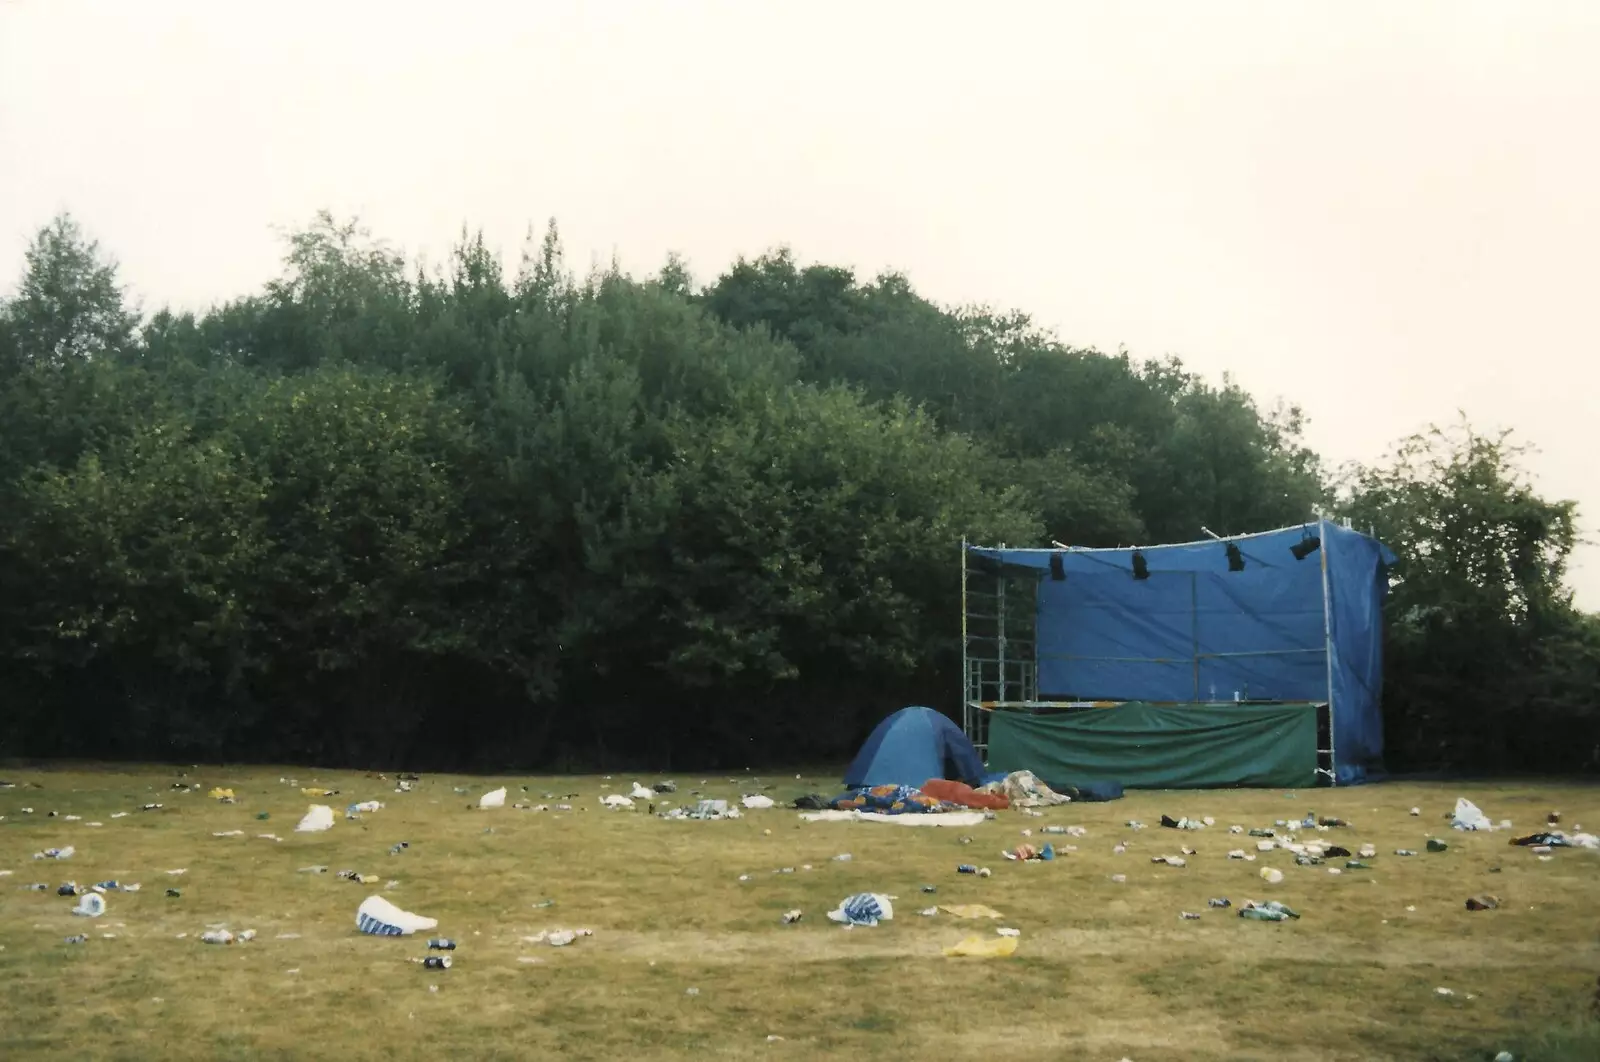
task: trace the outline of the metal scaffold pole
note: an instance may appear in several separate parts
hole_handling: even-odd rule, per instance
[[[1331,635],[1331,600],[1329,566],[1330,543],[1328,539],[1325,518],[1319,517],[1318,528],[1320,547],[1324,626],[1324,649],[1326,664],[1329,774],[1331,784],[1337,787],[1337,760],[1336,756],[1334,686],[1334,658]]]
[[[963,536],[961,543],[960,571],[961,609],[961,693],[963,730],[971,741],[973,736],[974,722],[972,718],[972,692],[970,688],[970,660],[969,653],[967,559],[968,547],[967,541]]]

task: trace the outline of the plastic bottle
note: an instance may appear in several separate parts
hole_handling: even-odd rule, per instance
[[[1249,907],[1240,910],[1239,917],[1250,920],[1269,921],[1282,921],[1287,920],[1287,915],[1279,911],[1270,910],[1262,907]]]

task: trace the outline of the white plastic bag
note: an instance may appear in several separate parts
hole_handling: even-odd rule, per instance
[[[437,928],[437,919],[423,917],[403,910],[379,896],[370,896],[358,908],[356,921],[359,931],[371,935],[408,935]]]
[[[499,808],[505,806],[507,791],[504,786],[495,790],[485,793],[480,799],[478,806],[482,809]]]
[[[1470,801],[1463,798],[1458,798],[1452,818],[1452,825],[1454,829],[1473,831],[1492,830],[1492,824],[1485,814]]]
[[[78,904],[72,910],[72,914],[89,917],[99,917],[103,915],[106,909],[105,899],[97,893],[92,892],[83,895]]]
[[[331,828],[334,824],[334,814],[331,807],[323,805],[311,805],[306,814],[295,827],[296,832],[320,832]]]

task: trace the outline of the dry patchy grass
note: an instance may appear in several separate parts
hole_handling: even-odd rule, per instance
[[[1559,852],[1548,863],[1506,844],[1507,836],[1454,834],[1443,820],[1460,789],[1491,815],[1533,829],[1550,809],[1600,828],[1600,790],[1532,784],[1453,786],[1395,784],[1338,790],[1135,793],[1118,802],[1053,809],[1040,819],[1009,812],[968,831],[859,824],[801,824],[790,810],[757,811],[736,822],[683,822],[599,809],[602,787],[625,792],[632,778],[425,778],[412,794],[352,771],[191,768],[186,780],[234,788],[237,805],[169,791],[175,770],[8,771],[7,779],[44,785],[0,791],[0,961],[0,1057],[109,1059],[738,1058],[1275,1059],[1483,1058],[1544,1026],[1570,1024],[1586,1007],[1600,964],[1594,916],[1600,892],[1600,853]],[[1248,864],[1224,856],[1249,842],[1224,831],[1303,814],[1310,807],[1357,824],[1325,835],[1351,848],[1376,843],[1375,869],[1332,875],[1276,851]],[[422,940],[359,936],[353,912],[370,892],[431,917],[462,944],[451,971],[428,971],[405,960],[425,954]],[[1024,934],[1015,958],[948,961],[939,949],[980,927],[915,912],[932,901],[989,903]],[[340,789],[332,804],[381,799],[388,807],[318,835],[292,832],[309,801],[279,777]],[[1048,865],[1009,864],[998,853],[1047,822],[1088,827],[1076,850]],[[875,929],[840,930],[822,916],[847,894],[868,889],[897,895],[897,918]],[[143,883],[138,894],[111,893],[104,919],[74,918],[55,885],[112,878]],[[1305,914],[1299,923],[1259,924],[1205,908],[1210,896],[1281,899]],[[515,801],[576,792],[573,813],[468,810],[478,794],[502,783]],[[1123,827],[1128,818],[1154,824],[1162,813],[1216,816],[1217,827],[1195,833]],[[198,933],[215,922],[258,930],[257,941],[228,948],[199,944]],[[521,939],[559,926],[594,928],[595,935],[560,950]],[[296,871],[309,863],[378,874],[374,887]],[[695,776],[679,785],[728,798],[755,784]],[[780,802],[831,782],[768,779]],[[1496,912],[1466,912],[1464,898],[1487,890],[1508,901]],[[1148,861],[1187,843],[1200,850],[1182,870]],[[1430,832],[1450,842],[1447,853],[1397,858],[1395,847],[1422,849]],[[78,854],[67,862],[32,861],[33,851],[72,843]],[[1281,867],[1287,880],[1273,888],[1256,877],[1262,865]],[[988,864],[993,878],[957,876],[956,864]],[[807,912],[798,926],[779,924],[790,907]]]

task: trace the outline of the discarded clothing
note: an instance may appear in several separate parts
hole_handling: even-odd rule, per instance
[[[1512,840],[1510,844],[1519,846],[1585,848],[1590,849],[1600,849],[1600,837],[1586,833],[1576,833],[1569,835],[1561,831],[1544,831]]]
[[[882,785],[851,789],[830,801],[832,809],[848,811],[869,811],[892,815],[912,813],[934,813],[955,810],[954,806],[922,793],[918,788],[906,785]]]
[[[979,791],[987,793],[1003,793],[1013,806],[1027,808],[1065,804],[1071,802],[1071,797],[1054,791],[1030,771],[1017,771],[1008,774],[1002,782],[985,785]]]
[[[1007,810],[1010,806],[1010,799],[1003,794],[981,792],[961,782],[939,778],[926,780],[920,789],[924,795],[949,804],[969,808],[993,810]]]
[[[1075,801],[1092,802],[1106,802],[1122,798],[1124,791],[1121,783],[1113,781],[1086,781],[1070,785],[1053,783],[1050,787],[1059,793],[1068,793]]]
[[[829,800],[818,794],[807,794],[795,799],[790,807],[801,810],[821,810],[829,807]]]

